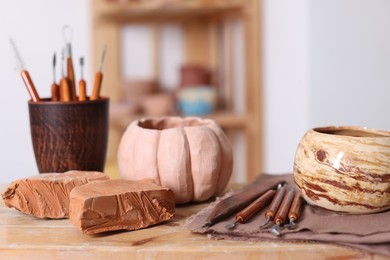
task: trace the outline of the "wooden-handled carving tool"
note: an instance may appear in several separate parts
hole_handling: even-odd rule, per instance
[[[71,45],[72,35],[72,30],[70,26],[66,24],[63,28],[63,35],[66,46],[65,48],[66,50],[66,55],[67,73],[67,77],[69,82],[71,93],[71,100],[77,100],[76,90],[75,77],[73,65],[72,56],[72,49]]]
[[[235,217],[235,221],[225,226],[226,229],[233,229],[237,224],[238,223],[244,223],[248,221],[254,214],[264,207],[267,203],[271,201],[274,196],[276,192],[275,190],[269,190],[257,199],[244,209],[238,213]]]
[[[260,196],[265,192],[264,189],[259,189],[256,184],[252,184],[251,186],[246,189],[236,193],[231,196],[219,201],[207,218],[205,223],[202,227],[209,227],[234,213],[243,209]],[[279,185],[277,184],[269,187],[270,189],[274,189]]]
[[[51,93],[52,95],[51,100],[54,101],[58,101],[60,100],[59,87],[57,83],[56,82],[56,53],[54,53],[53,58],[53,82],[51,88]]]
[[[295,196],[288,214],[288,217],[289,223],[285,225],[286,228],[291,229],[294,227],[299,218],[302,207],[303,202],[302,201],[301,194],[298,192],[296,192]]]
[[[99,67],[98,71],[95,76],[95,79],[90,100],[95,100],[99,99],[100,95],[100,91],[102,82],[103,76],[102,70],[105,56],[107,48],[105,45],[104,48],[103,48],[100,60]]]
[[[282,202],[274,218],[274,224],[271,229],[270,232],[275,235],[278,236],[280,235],[280,226],[284,224],[285,222],[294,197],[295,191],[294,189],[290,189],[286,194],[284,197]]]
[[[79,101],[83,101],[87,100],[86,89],[86,83],[84,79],[83,80],[83,75],[84,59],[82,56],[80,59],[80,67],[81,71],[80,72],[79,89]]]
[[[61,61],[62,66],[60,67],[62,67],[61,72],[62,70],[62,77],[60,81],[60,100],[63,101],[71,101],[71,92],[69,82],[66,76],[66,71],[64,65],[64,51],[63,49],[61,57],[62,63]]]
[[[24,63],[17,48],[15,43],[11,37],[9,40],[14,52],[14,53],[19,65],[19,69],[21,74],[21,76],[27,89],[32,101],[35,102],[39,101],[41,99],[40,98],[36,90],[32,80],[28,72],[25,68]]]
[[[285,186],[280,186],[282,185],[278,186],[276,193],[270,205],[265,213],[265,217],[266,221],[265,224],[260,227],[261,228],[267,227],[269,223],[272,223],[269,221],[273,220],[274,217],[281,203],[286,190]]]

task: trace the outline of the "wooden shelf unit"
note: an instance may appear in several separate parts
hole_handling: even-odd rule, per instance
[[[156,1],[151,0],[145,1],[123,3],[104,3],[97,5],[94,10],[95,17],[101,19],[129,21],[139,21],[141,20],[146,21],[166,19],[171,20],[206,15],[212,15],[214,16],[219,13],[224,14],[229,11],[239,10],[245,4],[246,0],[208,1],[200,1],[188,0],[176,1],[176,3],[168,4],[161,4],[161,1]]]
[[[206,117],[212,118],[226,130],[239,130],[245,135],[246,159],[247,170],[246,174],[247,180],[251,180],[262,170],[263,162],[263,144],[261,78],[260,10],[260,0],[178,0],[174,1],[150,0],[130,1],[126,3],[120,1],[98,0],[92,0],[92,18],[94,71],[98,65],[98,59],[102,46],[106,44],[109,50],[105,64],[110,64],[104,67],[105,80],[104,80],[102,94],[110,97],[111,102],[119,101],[122,95],[121,88],[122,84],[121,65],[121,28],[125,25],[133,23],[144,23],[150,25],[157,32],[161,24],[175,22],[183,28],[184,38],[185,63],[203,65],[215,70],[220,66],[224,67],[225,85],[227,92],[224,102],[230,107],[233,100],[232,93],[233,83],[229,79],[232,68],[230,53],[226,53],[225,64],[220,64],[219,58],[218,31],[218,26],[225,24],[233,19],[239,19],[243,26],[244,47],[245,115],[238,115],[231,112],[231,108]],[[141,117],[142,115],[123,118],[111,129],[108,154],[115,154],[121,133],[118,128],[123,128],[134,119]],[[232,38],[231,31],[227,30],[225,36],[226,44],[231,44]],[[158,78],[159,64],[156,59],[153,68],[155,77]],[[158,53],[157,39],[155,40],[153,52]]]

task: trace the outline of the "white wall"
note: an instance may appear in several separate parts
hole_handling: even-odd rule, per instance
[[[387,114],[390,109],[390,1],[384,0],[324,0],[320,1],[310,1],[310,41],[311,45],[310,58],[310,111],[309,118],[311,125],[359,125],[390,130],[390,121]]]
[[[16,62],[8,40],[11,35],[15,41],[41,97],[49,96],[52,79],[52,58],[54,51],[59,52],[63,45],[62,28],[66,23],[73,27],[73,56],[78,59],[80,55],[86,56],[86,79],[90,78],[89,68],[90,54],[90,19],[88,1],[72,0],[18,0],[8,1],[2,0],[0,11],[0,87],[1,91],[0,106],[1,123],[0,132],[0,183],[6,183],[18,178],[37,174],[38,172],[34,157],[30,135],[27,101],[29,97],[21,78],[15,68]],[[75,75],[79,75],[78,68]]]
[[[308,105],[310,72],[309,67],[309,51],[310,47],[309,34],[309,0],[264,0],[264,16],[263,20],[264,28],[264,104],[265,117],[264,121],[265,131],[265,172],[272,173],[281,173],[292,172],[293,163],[296,147],[309,125],[308,117],[310,109]]]
[[[295,149],[300,139],[307,129],[317,126],[334,125],[358,125],[390,130],[390,120],[387,120],[387,113],[390,109],[390,40],[390,1],[384,0],[264,0],[265,58],[264,64],[265,72],[265,135],[266,171],[271,173],[292,172]]]

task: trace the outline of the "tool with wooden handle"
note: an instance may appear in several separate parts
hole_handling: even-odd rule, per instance
[[[73,68],[72,60],[71,56],[68,56],[67,61],[68,80],[70,85],[71,95],[71,99],[73,100],[77,100],[76,89],[75,82],[75,78]]]
[[[84,59],[82,56],[80,59],[80,67],[81,71],[80,72],[79,89],[79,101],[83,101],[87,100],[86,89],[86,83],[84,79],[83,80],[83,75]]]
[[[105,45],[102,51],[99,67],[98,71],[95,76],[95,79],[90,100],[95,100],[99,99],[100,95],[100,91],[103,78],[103,75],[102,70],[105,56],[107,48]]]
[[[72,54],[71,39],[72,41],[72,30],[70,26],[66,24],[63,28],[63,35],[66,46],[66,55],[67,73],[67,77],[69,82],[71,94],[71,100],[77,100],[76,90],[75,77],[73,65]]]
[[[283,199],[283,200],[274,218],[274,224],[271,229],[270,232],[275,235],[278,236],[280,235],[280,226],[284,224],[285,222],[295,194],[295,189],[291,189],[287,191],[287,192]]]
[[[291,229],[294,227],[300,216],[301,211],[303,203],[302,201],[301,194],[298,192],[296,192],[295,196],[288,214],[288,217],[289,223],[285,225],[286,228]]]
[[[21,73],[22,78],[26,86],[32,100],[33,101],[35,102],[40,101],[40,98],[36,90],[32,80],[30,76],[30,75],[27,70],[22,70]]]
[[[281,203],[286,190],[285,186],[278,186],[276,193],[269,207],[265,213],[265,217],[266,221],[260,228],[265,228],[273,219]]]
[[[205,221],[204,227],[209,227],[220,221],[225,218],[228,217],[234,213],[239,211],[243,209],[255,200],[265,192],[269,189],[276,189],[277,186],[282,184],[276,184],[270,181],[269,185],[265,185],[264,180],[261,184],[262,187],[260,189],[257,182],[254,182],[244,189],[230,196],[219,201],[212,211],[208,216]],[[268,189],[264,187],[269,187]]]
[[[66,102],[71,101],[71,91],[68,79],[66,75],[66,71],[64,67],[64,51],[63,49],[61,57],[62,63],[61,61],[62,67],[62,77],[60,81],[60,101],[64,101]]]
[[[70,86],[67,78],[66,77],[62,77],[60,81],[60,101],[64,101],[66,102],[71,101]]]
[[[266,204],[270,202],[274,196],[276,192],[275,190],[269,190],[253,202],[243,210],[238,213],[235,217],[235,221],[225,226],[226,229],[233,229],[237,224],[238,223],[244,223],[248,221],[253,215],[263,208]]]
[[[56,53],[54,53],[53,58],[53,82],[51,88],[51,101],[59,101],[60,99],[59,86],[56,82]]]
[[[11,37],[9,40],[13,50],[18,63],[21,76],[27,89],[32,101],[36,102],[40,100],[40,98],[36,90],[32,80],[28,72],[25,68],[24,63],[17,48],[15,43]]]

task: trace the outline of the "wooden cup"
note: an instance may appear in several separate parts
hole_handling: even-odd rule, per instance
[[[99,171],[104,171],[108,137],[109,107],[109,98],[102,97],[101,99],[91,101],[49,102],[50,99],[43,99],[37,102],[28,101],[29,107],[30,125],[33,147],[38,169],[40,173],[54,172],[64,172],[70,170]]]

